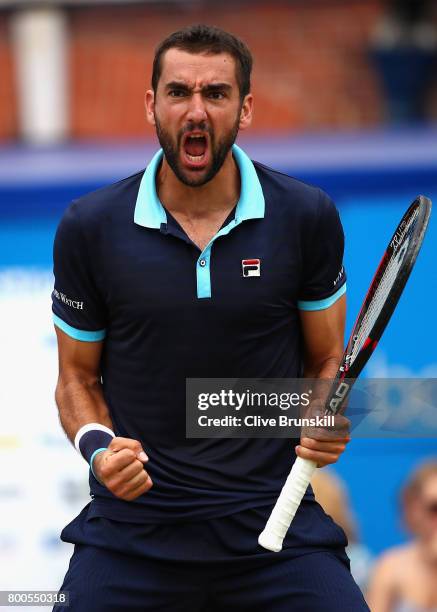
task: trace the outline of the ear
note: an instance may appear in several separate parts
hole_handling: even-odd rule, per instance
[[[253,95],[250,93],[245,96],[241,109],[240,114],[239,130],[243,130],[250,126],[252,122],[253,110]]]
[[[154,90],[147,90],[145,94],[145,103],[146,117],[149,124],[155,125],[154,111],[155,101]]]

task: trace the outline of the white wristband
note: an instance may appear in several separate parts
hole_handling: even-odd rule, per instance
[[[104,431],[109,434],[113,437],[115,437],[115,433],[109,428],[99,423],[88,423],[80,428],[76,434],[74,441],[74,445],[77,451],[81,453],[79,445],[80,440],[83,435],[89,431],[96,430]]]

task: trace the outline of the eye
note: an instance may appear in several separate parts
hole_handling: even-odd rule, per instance
[[[169,91],[169,96],[177,98],[178,97],[182,97],[186,95],[186,93],[184,90],[180,89],[174,89]]]
[[[223,92],[219,91],[213,91],[208,93],[208,97],[211,99],[216,100],[220,100],[224,99],[225,96]]]

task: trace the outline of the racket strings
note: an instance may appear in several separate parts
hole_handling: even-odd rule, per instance
[[[364,343],[368,337],[378,318],[390,293],[391,289],[395,283],[399,272],[404,262],[405,251],[408,247],[409,242],[416,225],[416,220],[419,212],[418,207],[409,220],[405,228],[400,242],[396,250],[390,258],[387,264],[366,312],[362,320],[351,351],[350,358],[352,364],[356,357],[361,350]]]

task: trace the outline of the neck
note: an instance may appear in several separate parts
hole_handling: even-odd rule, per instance
[[[171,212],[179,212],[191,217],[197,217],[228,210],[234,206],[239,199],[240,189],[240,174],[232,155],[230,150],[220,170],[213,179],[204,185],[197,187],[187,186],[178,179],[164,158],[156,180],[157,193],[164,206]]]

